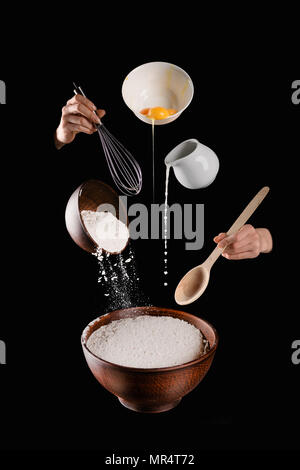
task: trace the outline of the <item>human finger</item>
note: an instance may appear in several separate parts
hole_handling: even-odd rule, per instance
[[[252,233],[252,231],[247,237],[243,238],[240,240],[237,238],[231,243],[226,246],[225,251],[233,253],[234,252],[238,252],[245,251],[245,247],[249,246],[253,249],[260,249],[260,239],[258,234],[256,230]]]
[[[106,111],[102,109],[97,109],[96,112],[99,118],[101,119],[106,113]]]
[[[68,123],[68,128],[70,131],[78,133],[81,132],[88,134],[90,134],[89,135],[94,133],[94,130],[90,130],[92,129],[86,127],[79,124]]]
[[[93,131],[96,131],[96,129],[92,123],[87,119],[83,116],[76,115],[72,114],[66,116],[66,121],[70,123],[77,124],[87,128]]]
[[[250,224],[245,224],[245,225],[241,227],[241,228],[237,233],[237,241],[239,241],[247,237],[251,236],[256,232],[254,227]]]
[[[232,243],[236,241],[236,236],[237,234],[232,235],[228,235],[228,237],[225,233],[225,238],[224,236],[218,244],[218,247],[222,249],[223,249]]]
[[[226,238],[226,233],[220,233],[220,234],[214,237],[213,240],[214,242],[219,243],[225,236]]]
[[[86,106],[87,107],[92,111],[96,111],[97,107],[95,106],[93,102],[92,102],[87,98],[83,96],[80,94],[75,94],[71,99],[67,101],[67,105],[76,104],[76,103],[80,103]]]
[[[234,234],[225,237],[219,242],[218,247],[222,249],[231,244],[237,243],[240,242],[248,237],[254,236],[256,232],[254,227],[252,225],[248,224],[242,227],[239,231]]]
[[[64,107],[63,110],[63,116],[65,116],[69,114],[80,114],[84,116],[90,120],[92,122],[98,124],[100,123],[100,120],[98,116],[86,106],[84,104],[80,103],[73,103],[75,104],[70,104]]]
[[[243,244],[243,241],[238,243],[234,243],[226,247],[223,253],[232,254],[237,254],[242,253],[246,251],[255,251],[259,252],[259,243],[256,243],[256,241],[250,242],[246,239],[246,243]]]
[[[252,251],[246,251],[236,254],[229,254],[225,252],[222,253],[222,257],[223,256],[227,259],[231,260],[235,260],[246,259],[255,258],[260,254],[256,252],[251,250]]]

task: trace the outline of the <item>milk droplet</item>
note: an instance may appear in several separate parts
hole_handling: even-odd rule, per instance
[[[166,170],[165,191],[165,201],[164,222],[164,257],[165,255],[164,262],[164,275],[168,275],[167,266],[167,261],[168,261],[166,257],[168,253],[167,250],[168,230],[168,186],[169,178],[170,166],[166,164]],[[166,282],[164,282],[164,286],[166,286],[169,284]]]

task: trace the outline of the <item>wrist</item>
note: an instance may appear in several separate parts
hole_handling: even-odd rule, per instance
[[[273,242],[271,234],[269,230],[265,228],[258,228],[256,230],[259,236],[260,244],[260,253],[268,253],[272,250],[273,246]]]
[[[55,146],[58,150],[62,148],[65,144],[60,138],[60,127],[58,127],[55,132],[54,136],[54,140]]]

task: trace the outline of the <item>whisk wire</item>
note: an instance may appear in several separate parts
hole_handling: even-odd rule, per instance
[[[133,191],[136,191],[136,182],[126,169],[120,165],[120,161],[117,159],[114,160],[111,156],[111,150],[108,145],[106,141],[102,139],[102,143],[104,151],[110,171],[111,171],[112,177],[115,183],[123,192],[125,191],[130,193],[131,195]],[[122,180],[119,175],[119,172],[123,174],[127,179],[125,183]]]
[[[102,125],[99,130],[99,134],[101,134],[102,139],[101,139],[104,149],[106,158],[114,180],[120,189],[130,193],[138,191],[138,182],[134,170],[137,169],[128,163],[133,163],[131,154],[108,132],[106,128]]]
[[[115,184],[123,194],[130,195],[138,194],[140,192],[142,184],[142,173],[139,165],[130,152],[109,132],[105,126],[101,123],[98,127],[98,132],[109,169]]]
[[[129,152],[118,142],[114,142],[114,141],[108,138],[106,142],[108,148],[111,152],[111,161],[115,160],[115,164],[118,168],[118,170],[122,170],[119,160],[123,163],[124,167],[123,170],[129,180],[131,185],[135,185],[134,174],[134,173],[128,162],[124,156],[120,151],[119,153],[118,145],[123,150],[125,155],[129,158],[130,156]],[[119,158],[117,159],[113,158],[117,155]],[[108,136],[111,137],[111,134],[107,132]],[[106,127],[102,130],[106,131]]]
[[[113,179],[119,184],[123,183],[119,175],[118,170],[119,172],[123,171],[128,179],[128,183],[132,186],[135,187],[135,182],[132,174],[130,174],[125,166],[127,161],[122,162],[122,155],[119,155],[115,146],[107,139],[105,139],[103,135],[100,135],[105,155],[106,156],[108,165],[112,173]],[[123,167],[121,166],[120,162],[124,163]],[[126,189],[129,189],[127,185],[125,185]],[[118,158],[114,157],[118,156]]]
[[[113,137],[111,133],[107,130],[105,126],[103,126],[103,129],[107,135],[109,139],[108,140],[108,144],[111,144],[111,150],[113,150],[117,153],[119,157],[123,162],[123,163],[133,177],[134,179],[134,173],[132,168],[129,164],[129,163],[128,159],[134,160],[132,156],[128,150],[118,141]],[[113,158],[115,154],[113,153]]]

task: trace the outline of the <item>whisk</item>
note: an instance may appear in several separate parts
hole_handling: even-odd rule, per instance
[[[119,191],[128,196],[136,195],[140,192],[142,185],[142,174],[141,169],[137,161],[132,155],[107,129],[101,121],[100,124],[94,124],[97,129],[109,169],[113,180]],[[75,94],[80,94],[85,97],[86,97],[81,87],[77,85],[73,82]]]

